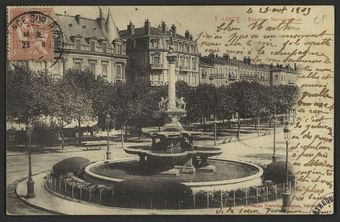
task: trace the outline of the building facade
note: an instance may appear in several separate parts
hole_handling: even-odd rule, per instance
[[[229,54],[225,54],[221,57],[212,53],[207,56],[200,57],[200,83],[213,84],[218,87],[224,85],[228,85],[236,81],[254,81],[266,86],[295,84],[297,80],[298,76],[298,71],[295,64],[293,69],[291,66],[287,65],[284,68],[283,65],[277,65],[277,66],[262,64],[251,64],[251,57],[245,57],[242,61],[235,58],[237,57],[230,58]]]
[[[200,57],[200,71],[201,83],[212,84],[213,84],[218,87],[222,86],[223,85],[228,85],[233,82],[239,80],[239,72],[238,65],[233,62],[233,61],[228,54],[224,54],[222,58],[216,54],[211,54],[208,56],[204,57]]]
[[[244,57],[243,61],[237,60],[234,61],[239,65],[239,68],[240,80],[249,81],[255,81],[263,85],[265,85],[269,86],[270,84],[270,69],[269,69],[265,66],[261,64],[252,64],[251,62],[251,58],[249,57]]]
[[[156,28],[151,26],[149,21],[145,19],[144,27],[137,28],[130,22],[125,30],[120,31],[119,33],[122,38],[126,40],[127,48],[127,53],[129,56],[129,60],[128,69],[129,75],[127,78],[132,81],[135,81],[139,79],[147,79],[153,86],[164,85],[168,84],[168,62],[166,58],[170,44],[170,33],[165,22],[163,22]],[[171,28],[175,34],[174,38],[174,51],[178,55],[176,63],[176,76],[177,80],[184,80],[191,86],[197,86],[199,83],[199,57],[197,43],[193,39],[189,31],[186,31],[185,36],[179,35],[176,31],[176,26],[172,24]]]
[[[299,72],[297,67],[295,63],[293,68],[289,65],[284,66],[282,65],[277,64],[276,66],[270,65],[271,74],[270,79],[270,84],[274,86],[281,85],[291,85],[296,83],[298,76]]]
[[[64,41],[63,53],[60,59],[53,65],[54,61],[27,61],[23,63],[31,70],[36,72],[45,71],[49,72],[54,78],[61,78],[68,69],[90,70],[95,76],[100,76],[112,83],[121,82],[125,82],[127,58],[126,51],[126,41],[120,38],[117,28],[114,23],[110,11],[105,19],[100,8],[99,13],[99,17],[96,19],[90,19],[84,18],[79,15],[72,16],[65,14],[55,14],[55,20],[59,25],[63,33],[63,43]]]

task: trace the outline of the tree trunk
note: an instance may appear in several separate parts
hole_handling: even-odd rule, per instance
[[[138,139],[141,139],[142,131],[142,130],[139,126],[138,131]]]
[[[217,134],[216,119],[216,115],[214,115],[214,122],[213,120],[214,126],[214,146],[216,146]]]
[[[81,145],[82,143],[82,134],[81,125],[81,121],[79,117],[78,122],[78,144]]]
[[[238,130],[237,137],[239,141],[240,139],[240,132],[241,124],[240,119],[240,115],[238,115]]]
[[[257,128],[257,121],[255,121],[255,117],[252,117],[252,120],[254,125],[255,131]]]
[[[64,152],[64,133],[63,132],[64,122],[62,118],[61,123],[61,142],[62,150],[60,151]]]
[[[260,135],[260,125],[259,127],[260,123],[260,118],[258,114],[257,117],[257,124],[258,138]]]
[[[123,129],[124,127],[122,123],[121,128],[121,140],[122,148],[124,148],[124,142]]]
[[[206,118],[204,116],[203,121],[203,130],[205,133],[206,127]]]
[[[128,133],[128,127],[126,123],[125,125],[125,137],[124,141],[126,142],[127,141]]]

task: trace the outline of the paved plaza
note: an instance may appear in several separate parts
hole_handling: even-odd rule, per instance
[[[273,150],[273,134],[257,137],[257,133],[252,133],[240,141],[234,141],[224,144],[220,142],[216,145],[222,149],[224,153],[217,158],[226,159],[233,159],[263,165],[270,164]],[[45,211],[34,208],[26,204],[15,195],[15,188],[17,184],[21,182],[27,177],[28,171],[28,157],[26,153],[8,151],[6,164],[7,176],[7,210],[8,214],[51,214]],[[50,171],[54,164],[66,158],[75,156],[87,158],[93,161],[104,161],[106,149],[85,151],[80,147],[70,147],[65,147],[65,152],[53,152],[37,154],[38,153],[32,155],[32,170],[35,175],[40,174],[36,177],[41,179],[41,173]],[[277,160],[284,160],[285,147],[283,135],[281,127],[278,126],[276,136],[276,148]],[[111,142],[110,148],[114,159],[130,157],[130,155],[124,152],[120,142]],[[42,188],[37,180],[36,189],[36,194],[37,198],[41,196],[40,192],[48,192]],[[142,142],[138,142],[136,138],[136,142],[129,142],[125,144],[126,146],[133,145],[142,145],[149,144],[149,141]],[[213,145],[214,140],[196,142],[202,144],[209,144]],[[20,192],[24,192],[23,187]],[[214,209],[205,209],[209,211]],[[127,210],[125,214],[129,214]]]

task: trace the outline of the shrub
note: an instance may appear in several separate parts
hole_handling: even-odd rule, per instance
[[[275,183],[281,183],[285,182],[286,178],[286,170],[285,165],[286,167],[286,162],[284,161],[278,161],[270,164],[264,169],[264,175],[263,173],[264,179],[265,180],[270,180],[274,182]],[[288,164],[288,169],[289,181],[293,181],[295,180],[294,171],[292,166],[289,162]]]
[[[54,126],[53,125],[49,126],[46,124],[42,122],[38,122],[40,123],[36,123],[34,127],[34,135],[32,139],[32,141],[34,144],[45,145],[52,145],[57,144],[59,143],[58,132],[57,128]]]
[[[125,180],[115,185],[114,188],[115,197],[123,206],[127,207],[131,204],[137,201],[141,202],[140,205],[150,208],[180,208],[191,207],[192,195],[191,189],[187,186],[175,181],[160,179],[143,180],[141,179],[132,179],[130,180]]]
[[[91,162],[91,161],[85,158],[79,157],[72,157],[63,160],[57,163],[53,166],[53,176],[56,177],[57,177],[64,174],[70,173],[74,173],[74,175],[81,177],[83,175],[85,167],[89,165]]]

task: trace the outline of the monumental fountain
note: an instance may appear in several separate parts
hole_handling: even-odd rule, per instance
[[[176,83],[175,66],[177,57],[173,47],[173,37],[175,33],[171,32],[170,39],[170,48],[167,56],[168,66],[168,98],[160,98],[159,107],[160,111],[166,117],[167,121],[161,129],[149,128],[142,129],[144,135],[152,139],[151,145],[129,146],[123,148],[126,153],[139,156],[139,159],[123,160],[109,160],[92,164],[85,169],[87,179],[93,182],[98,182],[108,184],[114,184],[129,179],[139,179],[143,180],[153,178],[174,180],[188,186],[194,190],[205,189],[231,189],[258,185],[262,183],[261,178],[263,172],[261,168],[252,164],[229,160],[211,159],[211,157],[222,154],[222,149],[214,146],[199,146],[193,144],[194,137],[200,135],[200,132],[185,130],[179,120],[186,115],[186,104],[183,98],[176,98]]]

